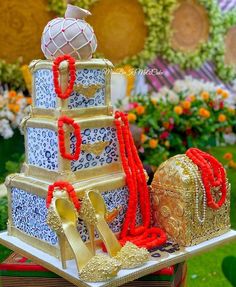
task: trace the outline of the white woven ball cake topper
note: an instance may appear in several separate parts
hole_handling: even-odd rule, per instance
[[[42,36],[41,43],[41,48],[46,58],[52,60],[56,58],[61,55],[67,54],[70,55],[76,59],[86,60],[91,58],[97,47],[97,40],[92,27],[83,19],[87,16],[92,14],[84,9],[68,4],[67,9],[65,13],[65,18],[56,18],[52,20],[48,23],[44,29]]]

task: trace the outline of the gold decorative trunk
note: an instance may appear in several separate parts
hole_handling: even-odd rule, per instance
[[[203,200],[204,188],[201,179],[201,175],[196,165],[185,155],[177,155],[162,163],[156,172],[152,184],[152,195],[153,217],[154,222],[165,230],[171,239],[183,246],[189,246],[194,245],[224,233],[230,229],[230,185],[228,184],[226,200],[222,207],[216,210],[205,205],[205,220],[201,221],[204,216],[204,207]],[[218,201],[219,197],[219,190],[211,190],[215,200]]]

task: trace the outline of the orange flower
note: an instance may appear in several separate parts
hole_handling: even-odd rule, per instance
[[[141,134],[141,143],[143,143],[147,140],[147,136],[145,134]]]
[[[210,113],[207,109],[203,108],[200,108],[199,110],[199,114],[201,117],[208,118],[210,117]]]
[[[153,149],[155,149],[156,148],[158,144],[158,140],[156,139],[150,139],[149,142],[149,147]]]
[[[233,156],[232,153],[228,152],[224,154],[223,158],[227,160],[232,160]]]
[[[191,102],[189,101],[184,101],[182,102],[182,106],[184,109],[188,109],[187,110],[191,108]]]
[[[168,129],[170,125],[169,122],[163,122],[163,127],[166,129]]]
[[[16,98],[16,102],[19,102],[22,98],[23,100],[24,96],[20,94],[18,94]]]
[[[137,118],[135,114],[133,113],[128,113],[128,118],[129,122],[135,122]]]
[[[230,160],[228,164],[229,167],[236,169],[236,162],[232,160]]]
[[[222,94],[224,90],[221,88],[217,88],[216,92],[218,95],[222,95]]]
[[[32,103],[32,98],[30,97],[26,97],[26,101],[28,105],[31,105]]]
[[[145,107],[141,105],[137,106],[135,109],[137,114],[140,115],[144,114],[145,110]]]
[[[183,112],[183,108],[180,106],[175,106],[174,108],[174,112],[179,115],[181,115]]]
[[[225,115],[224,114],[220,114],[218,117],[218,121],[221,122],[225,122],[227,119]]]
[[[21,107],[17,104],[8,104],[8,106],[9,110],[15,113],[19,112],[20,108]]]
[[[202,99],[206,101],[208,101],[210,96],[208,92],[204,91],[201,93],[201,95]]]
[[[9,98],[13,98],[16,97],[17,94],[16,91],[12,90],[11,91],[10,90],[8,94]]]
[[[228,92],[224,90],[221,95],[223,99],[227,99],[229,95],[229,93]]]
[[[195,95],[190,95],[189,97],[191,102],[194,102],[196,99]]]

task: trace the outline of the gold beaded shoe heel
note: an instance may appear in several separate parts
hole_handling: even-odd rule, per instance
[[[94,226],[98,232],[100,237],[105,245],[108,253],[110,256],[116,259],[122,264],[122,268],[133,268],[139,266],[143,264],[148,260],[149,256],[148,251],[144,248],[140,248],[130,242],[128,242],[122,247],[115,235],[109,227],[106,221],[106,216],[107,212],[105,203],[103,198],[99,191],[93,190],[89,190],[85,192],[85,193],[79,213],[79,217],[83,219],[87,226]],[[94,235],[92,240],[92,238],[89,239],[94,241]],[[96,246],[93,243],[92,246]]]
[[[95,255],[94,257],[92,253],[82,240],[77,229],[78,214],[73,204],[68,197],[57,197],[55,196],[52,200],[48,212],[47,224],[56,232],[59,240],[61,255],[62,267],[66,269],[66,263],[64,254],[65,250],[64,242],[67,240],[71,249],[78,268],[80,278],[85,281],[90,282],[94,282],[105,281],[117,275],[118,271],[120,270],[121,264],[116,260],[105,255]]]

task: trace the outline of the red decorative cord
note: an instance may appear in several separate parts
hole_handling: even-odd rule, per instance
[[[48,209],[52,201],[54,191],[56,190],[54,189],[66,190],[76,209],[79,210],[80,208],[80,204],[73,186],[69,183],[64,181],[58,181],[50,185],[49,184],[47,196],[46,203]]]
[[[76,122],[75,124],[74,120],[66,116],[61,116],[58,120],[58,132],[59,148],[61,156],[66,159],[71,160],[78,160],[80,153],[80,149],[82,140],[80,131],[80,127]],[[72,126],[74,130],[74,134],[76,138],[75,149],[75,150],[74,154],[66,153],[65,140],[65,132],[63,128],[64,124],[66,124]]]
[[[221,163],[217,161],[214,157],[209,154],[202,151],[196,148],[191,148],[187,150],[186,155],[191,159],[193,163],[197,165],[199,170],[201,174],[202,181],[204,185],[206,193],[207,203],[208,206],[213,209],[218,209],[225,203],[227,191],[226,179],[226,175],[225,170]],[[221,192],[221,197],[218,202],[214,201],[213,197],[211,193],[211,188],[218,187],[220,188],[219,192]]]
[[[166,235],[162,229],[155,227],[150,228],[151,210],[149,192],[143,167],[133,140],[129,127],[127,116],[121,112],[115,112],[115,121],[122,165],[126,175],[126,180],[129,191],[129,195],[128,206],[122,229],[120,235],[120,241],[123,246],[126,241],[130,241],[140,247],[145,247],[149,249],[164,244],[166,241]],[[143,224],[139,226],[136,226],[136,217],[138,201],[139,200]]]
[[[55,92],[59,98],[63,99],[67,99],[73,91],[73,89],[76,77],[75,60],[74,58],[69,55],[63,55],[56,58],[53,63],[53,69],[52,67],[53,73],[53,79]],[[69,70],[70,78],[66,91],[63,93],[60,86],[59,81],[59,66],[62,61],[68,61],[69,65]]]

